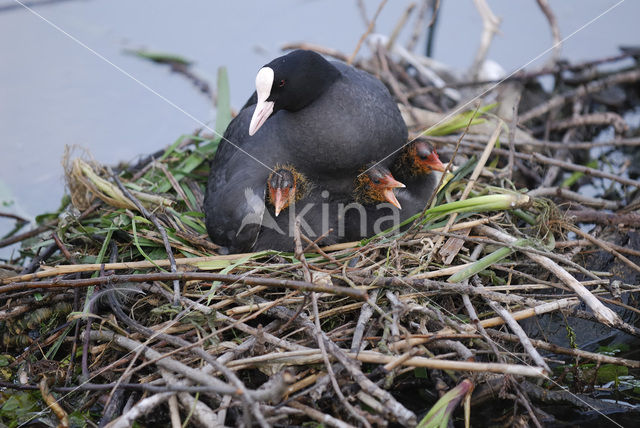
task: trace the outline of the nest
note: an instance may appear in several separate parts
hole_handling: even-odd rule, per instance
[[[628,175],[633,165],[612,159],[603,167],[583,165],[585,154],[600,153],[600,166],[608,149],[621,151],[638,145],[621,116],[637,101],[638,66],[600,73],[593,63],[562,65],[512,79],[484,94],[480,105],[451,115],[457,100],[467,97],[462,81],[438,88],[413,62],[379,45],[373,56],[355,64],[385,81],[401,107],[414,135],[428,136],[444,160],[451,160],[451,173],[431,205],[406,231],[323,248],[298,233],[295,253],[272,252],[224,255],[206,236],[201,208],[209,163],[220,139],[203,131],[183,136],[161,154],[115,170],[68,155],[64,159],[70,197],[59,212],[44,216],[36,229],[1,240],[1,246],[22,241],[19,257],[4,265],[0,288],[4,386],[25,411],[11,413],[17,420],[81,418],[127,426],[137,419],[148,425],[178,417],[192,425],[300,425],[312,421],[334,426],[399,424],[412,427],[432,408],[424,423],[438,424],[463,401],[475,419],[498,425],[578,420],[594,408],[604,415],[619,412],[623,406],[592,397],[596,385],[633,402],[622,376],[640,368],[640,362],[611,352],[596,352],[596,339],[622,332],[639,337],[635,321],[639,251],[637,190],[640,184]],[[552,97],[535,86],[537,75],[570,73]],[[616,87],[628,91],[626,107],[607,105],[603,90]],[[588,142],[604,128],[614,133],[614,138]],[[587,184],[596,189],[592,197],[575,190]],[[524,106],[534,95],[544,98],[536,106]],[[566,407],[563,414],[553,410],[559,401]],[[493,85],[474,81],[466,86]]]

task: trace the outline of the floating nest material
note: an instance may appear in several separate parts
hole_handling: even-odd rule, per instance
[[[620,356],[619,333],[640,337],[635,325],[639,252],[637,188],[637,139],[623,117],[638,106],[639,66],[626,54],[608,59],[609,71],[601,71],[597,61],[578,65],[560,64],[533,74],[523,73],[501,83],[451,81],[437,84],[423,70],[433,66],[426,58],[386,50],[381,44],[372,56],[355,64],[381,78],[396,97],[414,136],[426,135],[452,167],[435,200],[408,231],[322,248],[302,235],[296,236],[296,251],[225,255],[207,238],[201,210],[208,166],[219,140],[203,131],[183,136],[165,150],[133,166],[105,167],[69,153],[64,159],[69,195],[59,212],[40,217],[36,229],[2,239],[1,246],[21,242],[19,253],[1,267],[0,316],[3,347],[0,422],[113,421],[113,426],[129,426],[135,419],[145,426],[175,420],[192,425],[303,425],[310,421],[333,426],[398,424],[413,427],[433,408],[424,421],[440,424],[461,402],[482,425],[545,424],[591,417],[593,409],[610,419],[627,407],[595,398],[594,391],[637,404],[638,355]],[[557,77],[553,93],[544,92],[536,82],[541,74]],[[220,78],[218,105],[228,104],[226,80]],[[218,128],[223,129],[230,111],[218,111]],[[604,337],[619,348],[598,349]],[[463,100],[484,94],[465,107]]]

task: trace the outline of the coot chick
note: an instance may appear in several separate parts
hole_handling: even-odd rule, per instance
[[[399,223],[401,206],[394,192],[395,189],[403,189],[405,185],[396,180],[388,169],[379,163],[367,169],[356,178],[353,197],[356,202],[345,206],[346,239],[351,240],[356,240],[372,236]]]
[[[318,245],[330,245],[338,242],[337,234],[338,230],[337,205],[327,199],[328,194],[312,184],[291,165],[278,166],[267,180],[267,187],[268,199],[263,216],[263,220],[256,240],[251,250],[258,251],[269,249],[280,251],[293,251],[295,246],[294,239],[294,231],[296,216],[300,215],[300,232],[314,241],[321,236],[324,237],[318,241]]]
[[[424,139],[417,139],[404,148],[393,163],[391,170],[395,176],[405,184],[406,188],[399,190],[397,194],[398,199],[402,204],[403,209],[400,215],[401,222],[422,211],[435,191],[440,179],[440,174],[445,168],[432,145]]]

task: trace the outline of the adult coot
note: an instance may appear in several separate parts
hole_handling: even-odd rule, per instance
[[[360,166],[385,157],[402,146],[407,136],[407,129],[396,105],[385,86],[372,75],[336,61],[328,61],[313,51],[296,50],[273,61],[261,68],[256,77],[256,91],[227,129],[212,162],[204,204],[207,229],[212,240],[233,250],[236,241],[247,242],[239,229],[246,214],[250,212],[255,200],[264,200],[266,179],[277,163],[294,164],[300,173],[329,193],[328,200],[343,200],[351,194],[355,177]],[[382,164],[388,166],[391,160],[385,159]]]

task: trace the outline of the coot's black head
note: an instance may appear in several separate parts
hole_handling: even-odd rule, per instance
[[[340,75],[340,71],[316,52],[305,50],[295,50],[286,55],[275,59],[260,69],[256,77],[256,84],[257,104],[250,125],[249,134],[253,135],[271,115],[282,109],[294,112],[302,109],[319,97]]]
[[[379,164],[375,164],[367,169],[356,178],[355,189],[355,198],[357,202],[368,204],[384,202],[388,202],[401,209],[401,207],[394,193],[394,188],[404,188],[405,185],[396,180],[387,168]]]
[[[280,212],[288,207],[292,203],[300,199],[306,194],[307,186],[307,182],[306,178],[291,166],[287,165],[280,167],[276,167],[267,180],[268,193],[270,202],[274,207],[276,217]]]

